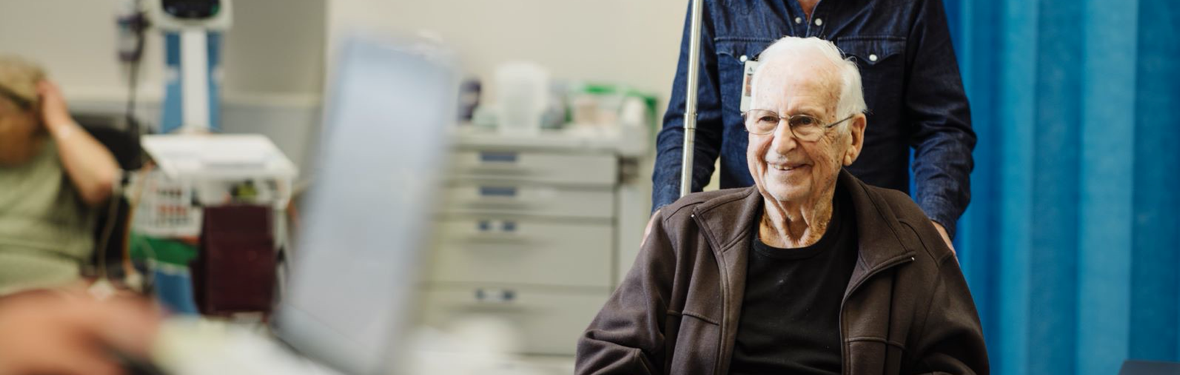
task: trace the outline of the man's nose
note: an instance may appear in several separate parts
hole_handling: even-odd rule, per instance
[[[771,149],[780,155],[785,155],[799,145],[787,121],[780,121],[779,125],[772,134],[773,138],[771,142]]]

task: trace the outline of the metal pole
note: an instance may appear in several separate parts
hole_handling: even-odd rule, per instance
[[[692,4],[692,16],[690,30],[689,59],[688,63],[686,103],[684,114],[684,142],[682,158],[682,174],[680,192],[681,197],[688,195],[691,191],[693,167],[693,162],[697,113],[697,105],[702,15],[703,11],[703,0],[690,0]]]

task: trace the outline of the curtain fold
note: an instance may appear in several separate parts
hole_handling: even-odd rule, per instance
[[[1180,361],[1180,198],[1180,120],[1180,3],[1169,0],[945,0],[979,142],[974,154],[976,167],[972,175],[972,202],[959,224],[957,248],[983,322],[994,374],[1116,374],[1125,359]]]

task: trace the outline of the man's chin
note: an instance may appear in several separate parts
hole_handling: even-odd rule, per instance
[[[771,186],[766,190],[772,198],[780,202],[793,202],[801,200],[806,195],[804,190],[797,186],[783,186]]]

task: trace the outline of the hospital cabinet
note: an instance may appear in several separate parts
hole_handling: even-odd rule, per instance
[[[444,326],[453,320],[470,317],[496,317],[511,324],[519,335],[518,354],[573,356],[577,339],[617,285],[619,205],[619,187],[629,169],[624,167],[636,156],[620,144],[620,137],[574,135],[557,131],[537,136],[508,136],[468,129],[457,134],[446,184],[442,208],[436,218],[437,229],[424,293],[423,318],[427,324]]]

